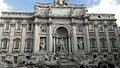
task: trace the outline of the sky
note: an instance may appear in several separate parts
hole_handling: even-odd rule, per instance
[[[70,2],[68,3],[79,4],[85,4],[88,10],[88,13],[110,13],[115,14],[115,18],[118,20],[116,21],[119,26],[120,26],[120,0],[67,0]],[[9,11],[14,12],[12,11],[17,12],[34,12],[34,7],[36,2],[45,3],[53,3],[53,0],[0,0],[0,12],[7,11]]]

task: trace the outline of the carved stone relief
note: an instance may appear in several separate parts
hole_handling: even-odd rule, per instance
[[[80,24],[78,24],[77,27],[78,32],[82,32],[83,30],[83,26]]]
[[[47,26],[46,28],[46,24],[41,24],[40,27],[40,31],[42,32],[46,32]]]

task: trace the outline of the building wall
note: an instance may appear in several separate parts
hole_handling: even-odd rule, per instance
[[[65,43],[68,45],[69,52],[75,52],[80,51],[80,53],[86,54],[90,54],[91,56],[95,55],[99,56],[100,55],[106,56],[104,55],[111,56],[112,54],[113,58],[115,55],[118,55],[118,51],[120,46],[119,39],[118,26],[117,28],[116,20],[114,16],[114,14],[90,14],[86,12],[86,8],[85,7],[81,5],[77,6],[73,5],[75,6],[63,7],[53,6],[52,7],[45,5],[40,4],[36,4],[35,9],[35,14],[34,12],[28,13],[22,12],[24,13],[14,12],[3,12],[2,15],[3,13],[2,17],[0,17],[0,42],[0,53],[1,51],[0,56],[12,57],[10,58],[14,60],[15,56],[23,57],[32,55],[39,56],[40,56],[40,53],[52,52],[53,53],[57,51],[56,48],[57,42],[55,41],[60,39],[56,38],[60,36],[56,35],[56,31],[59,27],[63,27],[60,29],[66,29],[68,32],[67,36],[66,36],[69,43]],[[44,51],[40,51],[42,50],[42,47]],[[28,47],[26,46],[29,45]],[[7,47],[6,45],[7,43]]]

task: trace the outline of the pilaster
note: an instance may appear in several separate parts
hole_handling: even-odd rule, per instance
[[[116,23],[114,26],[114,27],[116,39],[117,45],[117,46],[120,50],[120,44],[119,39],[120,41],[119,37],[119,34],[117,28],[118,30],[117,25]]]
[[[10,33],[10,44],[9,49],[9,53],[12,53],[13,45],[14,41],[13,43],[14,35],[15,26],[14,28],[15,25],[13,20],[12,23],[9,25],[11,26]]]
[[[100,47],[100,42],[99,38],[100,40],[99,35],[99,31],[97,23],[95,26],[94,24],[95,30],[96,40],[97,44],[98,52],[101,52]]]
[[[110,41],[108,28],[108,27],[107,23],[105,26],[104,24],[105,30],[105,32],[107,41],[108,51],[111,52]]]
[[[27,21],[23,20],[22,29],[22,42],[21,49],[21,53],[24,53],[24,50],[26,45],[25,44],[26,34],[27,24],[25,24],[26,22]]]
[[[0,44],[3,44],[1,43],[3,30],[4,24],[0,24]],[[0,47],[1,49],[1,45]]]

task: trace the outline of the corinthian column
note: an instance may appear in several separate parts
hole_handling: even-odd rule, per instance
[[[39,35],[39,26],[38,22],[35,22],[35,26],[34,33],[34,52],[36,52],[34,53],[39,52],[39,44],[40,40]]]
[[[52,32],[52,22],[50,22],[48,23],[49,27],[48,25],[49,29],[48,33],[49,31],[48,35],[49,33],[48,40],[49,41],[48,44],[49,45],[48,48],[49,48],[48,51],[51,52],[52,52],[53,47],[53,43]]]
[[[77,45],[77,41],[76,30],[76,23],[73,22],[72,25],[72,30],[73,34],[72,32],[73,36],[72,34],[73,40],[72,38],[73,43],[72,41],[73,45],[72,43],[73,50],[74,52],[78,51]]]

